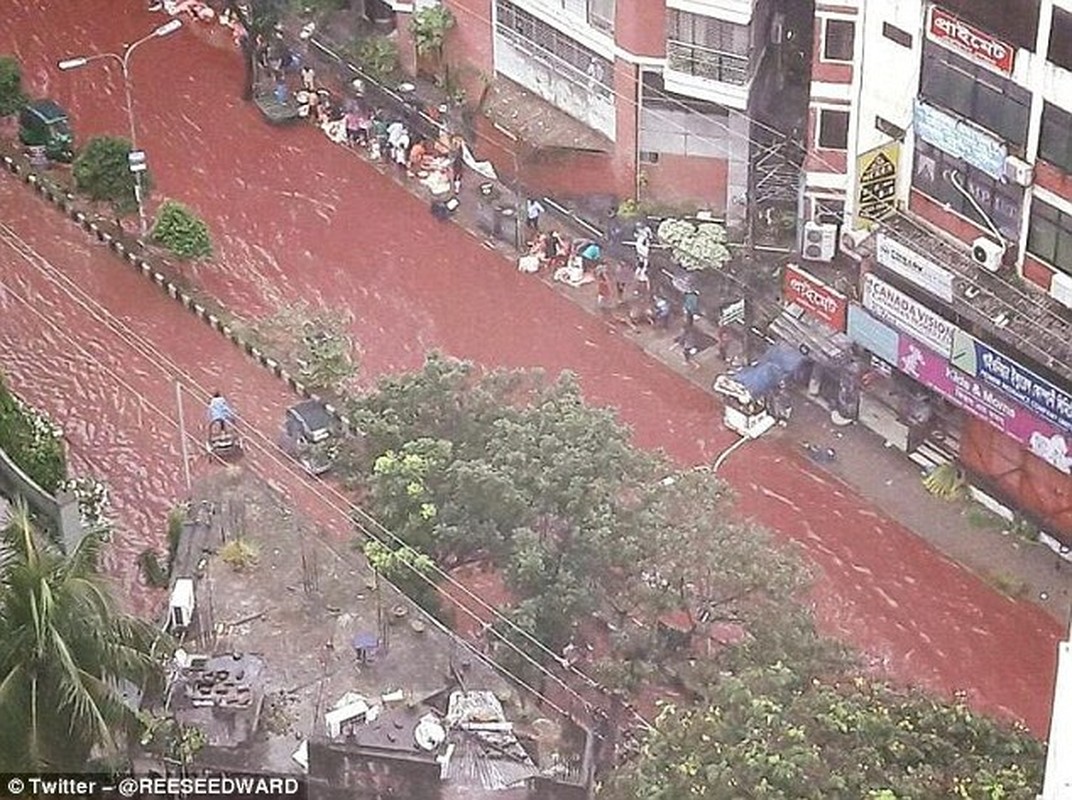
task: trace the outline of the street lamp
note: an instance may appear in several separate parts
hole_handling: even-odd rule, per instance
[[[135,49],[149,40],[166,36],[178,30],[182,25],[182,21],[176,18],[159,26],[146,36],[127,46],[121,54],[113,53],[102,53],[70,58],[58,62],[58,68],[65,71],[79,68],[93,61],[110,58],[116,60],[121,66],[123,77],[132,151],[131,155],[130,168],[135,176],[135,197],[137,202],[141,237],[147,235],[147,226],[143,200],[142,172],[146,169],[143,154],[138,158],[137,138],[132,99],[132,90],[129,69],[129,60]]]

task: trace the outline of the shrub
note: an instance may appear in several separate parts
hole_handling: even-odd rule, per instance
[[[222,560],[236,571],[245,571],[256,565],[259,557],[259,549],[253,543],[240,539],[236,539],[228,542],[222,547],[219,553]]]
[[[191,259],[209,256],[213,251],[207,224],[187,207],[177,202],[169,200],[164,203],[158,213],[151,235],[152,239],[163,246],[182,259]]]
[[[364,73],[374,80],[381,82],[395,74],[399,67],[399,55],[397,42],[384,36],[372,36],[355,42],[352,51],[357,64]]]
[[[443,5],[434,5],[427,7],[413,15],[411,22],[411,30],[413,34],[417,51],[420,55],[437,57],[441,54],[443,45],[447,34],[455,25],[455,20],[451,11]]]
[[[47,492],[54,494],[66,478],[67,464],[61,429],[50,421],[47,417],[24,404],[8,390],[0,376],[0,448],[36,483]]]
[[[690,270],[700,270],[720,267],[732,257],[725,243],[727,238],[725,228],[717,223],[706,223],[694,224],[686,220],[676,219],[665,219],[658,227],[657,234],[660,240],[670,245],[674,257],[683,268]]]
[[[10,56],[0,56],[0,117],[10,115],[20,110],[26,102],[26,97],[22,92],[20,67],[16,59]]]
[[[135,176],[130,172],[128,158],[131,148],[130,141],[120,137],[103,136],[90,139],[79,153],[73,165],[73,175],[76,188],[92,200],[110,202],[118,214],[128,213],[137,208],[135,189]],[[143,174],[143,187],[148,182]]]
[[[163,588],[168,586],[169,581],[169,577],[167,573],[161,565],[159,558],[155,550],[151,549],[146,549],[138,555],[137,561],[143,577],[148,585],[155,588]]]

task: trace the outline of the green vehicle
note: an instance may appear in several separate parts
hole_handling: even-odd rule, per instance
[[[57,103],[48,99],[40,99],[27,104],[19,115],[20,127],[19,134],[21,142],[28,147],[44,147],[48,158],[55,161],[70,163],[74,156],[74,142],[67,114]]]

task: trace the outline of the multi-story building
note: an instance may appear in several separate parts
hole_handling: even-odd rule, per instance
[[[502,174],[521,173],[525,185],[559,195],[610,195],[620,198],[642,197],[693,204],[727,216],[731,222],[744,220],[749,177],[749,111],[763,82],[761,74],[772,32],[771,0],[442,0],[457,20],[445,47],[453,81],[465,89],[469,103],[480,109],[475,146]],[[401,37],[409,32],[404,13],[424,4],[393,2]]]
[[[833,248],[820,246],[836,228],[841,249],[856,260],[845,333],[890,368],[902,391],[948,417],[959,438],[959,459],[979,485],[1072,545],[1072,106],[1072,0],[817,0],[803,208],[808,225],[804,234],[803,257],[830,259]],[[863,402],[860,415],[884,426],[873,403]],[[902,406],[890,415],[909,426],[916,417]],[[904,439],[905,449],[916,449],[928,431]]]

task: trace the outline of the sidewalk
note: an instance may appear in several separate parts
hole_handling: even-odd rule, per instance
[[[799,445],[804,441],[837,450],[837,461],[822,465],[807,461],[809,468],[823,470],[875,504],[889,516],[1010,597],[1032,600],[1064,624],[1072,615],[1072,566],[1044,545],[1016,535],[1002,521],[972,501],[947,502],[932,496],[922,484],[920,469],[896,449],[887,447],[878,436],[858,424],[835,429],[826,411],[799,394],[790,424],[775,429],[763,438],[780,441],[787,459],[805,459]],[[552,280],[546,268],[533,276],[594,315],[603,316],[608,326],[621,327],[646,353],[709,393],[715,376],[727,369],[713,346],[705,348],[687,364],[681,348],[674,340],[682,331],[681,313],[677,306],[666,330],[655,330],[647,323],[631,328],[621,315],[597,307],[595,284],[574,288]],[[484,179],[467,169],[452,221],[504,257],[507,268],[515,268],[519,255],[509,230],[496,237],[488,233],[488,201],[478,189]],[[557,230],[570,237],[596,238],[591,227],[548,208],[541,221],[542,230]],[[435,198],[415,179],[410,179],[382,160],[375,167],[430,203]],[[498,196],[494,206],[519,209],[525,197],[517,197],[508,186],[497,185]],[[309,53],[325,72],[343,69],[313,47]],[[714,339],[715,328],[702,316],[696,322],[697,330]],[[364,151],[354,150],[354,156],[365,159]]]

